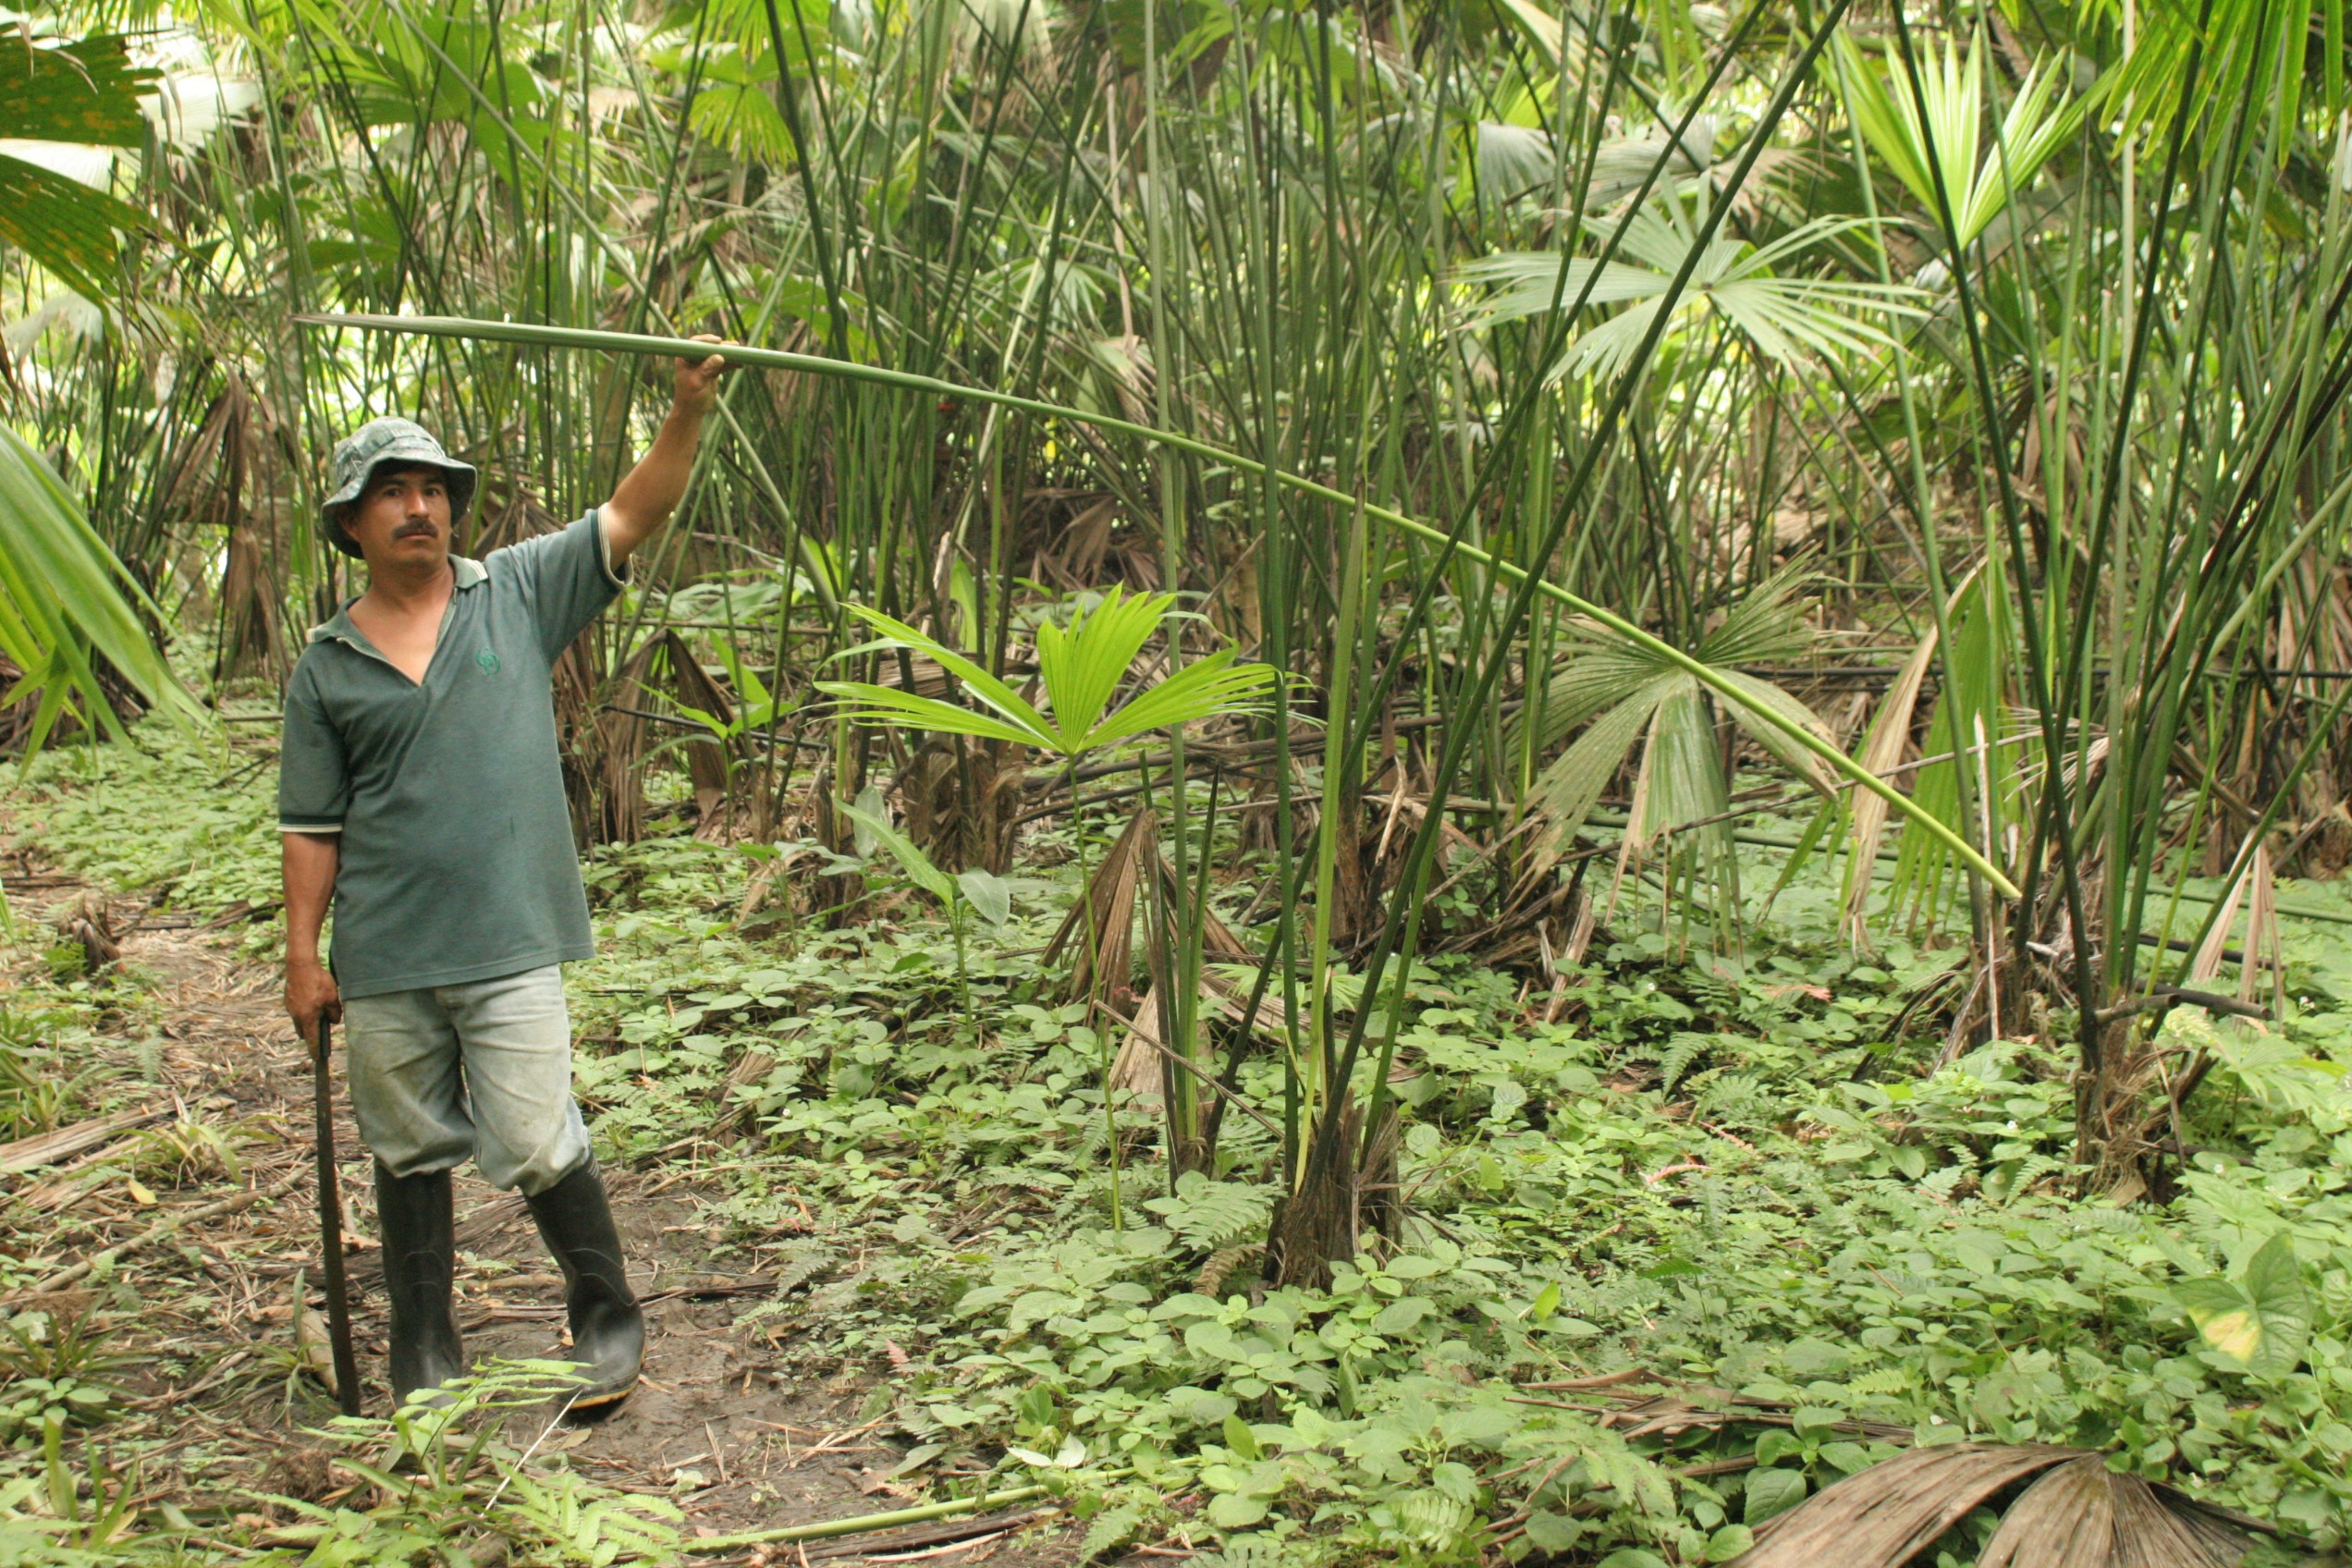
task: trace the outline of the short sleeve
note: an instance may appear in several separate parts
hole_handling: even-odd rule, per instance
[[[598,509],[594,509],[558,532],[532,538],[495,553],[493,560],[502,557],[530,608],[545,657],[552,663],[572,639],[613,601],[627,582],[626,573],[614,570]]]
[[[300,664],[288,685],[281,739],[278,804],[280,832],[339,833],[349,805],[349,771],[342,740],[326,715],[317,689],[314,664],[307,658]]]

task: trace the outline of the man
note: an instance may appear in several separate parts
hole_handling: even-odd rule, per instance
[[[368,590],[312,633],[287,691],[279,798],[288,929],[286,1007],[307,1038],[322,1018],[345,1020],[349,1092],[360,1133],[374,1153],[384,1273],[390,1302],[390,1381],[398,1402],[468,1371],[451,1304],[454,1261],[451,1170],[471,1156],[494,1187],[520,1188],[565,1278],[574,1359],[587,1369],[574,1409],[621,1400],[639,1378],[644,1334],[613,1219],[571,1092],[569,1023],[558,965],[593,955],[588,913],[564,796],[549,681],[554,660],[623,587],[629,559],[679,505],[724,362],[716,357],[678,362],[672,405],[656,442],[605,504],[564,529],[472,560],[450,553],[477,477],[413,423],[377,419],[337,446],[323,521],[336,547],[368,563]],[[319,933],[331,898],[336,916],[332,973],[319,960]]]

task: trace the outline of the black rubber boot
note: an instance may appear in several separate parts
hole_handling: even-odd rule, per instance
[[[573,1343],[572,1360],[582,1365],[590,1380],[570,1403],[575,1411],[618,1403],[636,1385],[642,1364],[644,1338],[643,1313],[628,1283],[622,1248],[601,1178],[593,1160],[584,1160],[553,1186],[526,1199],[544,1240],[560,1266],[567,1283],[567,1309]]]
[[[451,1174],[445,1170],[397,1178],[379,1160],[374,1167],[383,1267],[390,1311],[389,1376],[395,1404],[406,1403],[419,1390],[435,1389],[467,1371],[459,1332],[452,1307],[454,1246]]]

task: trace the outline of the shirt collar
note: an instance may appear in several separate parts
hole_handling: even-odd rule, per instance
[[[310,630],[306,641],[312,643],[332,640],[351,642],[359,635],[348,614],[349,606],[360,595],[346,600],[329,620]],[[449,558],[453,573],[455,589],[459,592],[475,588],[487,580],[486,569],[480,561],[453,554]]]

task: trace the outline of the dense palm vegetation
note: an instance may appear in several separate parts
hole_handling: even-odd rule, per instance
[[[1006,919],[1003,880],[1072,820],[1077,884],[1045,963],[1097,1038],[1112,1223],[1182,1174],[1267,1182],[1266,1282],[1318,1291],[1409,1219],[1399,1195],[1401,1046],[1433,961],[1463,954],[1556,1001],[1611,939],[1726,977],[1747,974],[1786,888],[1813,888],[1848,949],[1928,952],[1898,1021],[1942,1062],[2010,1041],[2072,1108],[2054,1191],[2163,1204],[2180,1189],[2199,1091],[2236,1071],[2231,1047],[2164,1032],[2186,1006],[2251,1016],[2282,1003],[2277,887],[2352,862],[2352,603],[2342,561],[2352,491],[2352,55],[2340,6],[2285,0],[1954,6],[1561,6],[1521,0],[1289,7],[1233,0],[722,0],[670,6],[206,2],[47,8],[1,43],[0,242],[6,363],[0,618],[18,741],[206,719],[150,644],[170,639],[211,701],[271,690],[349,574],[312,521],[325,448],[366,415],[418,416],[484,474],[473,553],[540,531],[604,496],[643,437],[649,342],[709,332],[778,353],[732,379],[685,514],[621,608],[567,657],[558,698],[582,846],[624,846],[687,822],[706,840],[801,845],[764,876],[788,934],[889,918],[846,864],[885,849],[965,933]],[[1143,1141],[1167,1162],[1121,1186],[1119,1152]],[[1272,1156],[1236,1157],[1237,1111]]]

